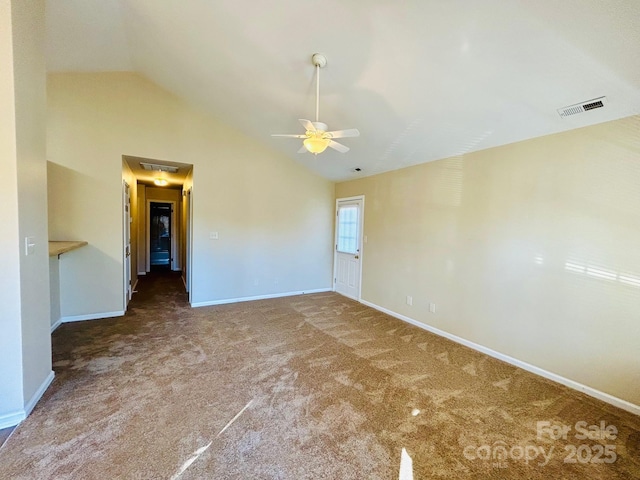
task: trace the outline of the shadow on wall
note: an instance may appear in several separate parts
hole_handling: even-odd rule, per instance
[[[50,161],[47,165],[48,183],[48,204],[49,240],[68,241],[73,240],[88,241],[88,246],[60,257],[60,313],[63,320],[70,317],[108,314],[123,311],[123,286],[121,192],[107,188],[107,182],[103,180],[99,172],[92,174],[76,171]],[[118,163],[114,161],[114,168],[118,168]]]

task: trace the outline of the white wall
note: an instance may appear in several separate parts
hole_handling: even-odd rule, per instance
[[[368,239],[363,252],[363,299],[369,302],[636,405],[640,403],[640,119],[638,116],[487,150],[336,185],[336,197],[366,194],[364,232]],[[436,303],[436,314],[429,312],[430,303]],[[406,305],[407,296],[413,296],[413,306]]]
[[[0,86],[0,113],[3,117],[0,123],[0,156],[6,181],[2,196],[3,230],[2,241],[3,271],[0,298],[2,326],[0,372],[0,425],[15,423],[31,409],[53,377],[51,365],[48,238],[47,231],[47,182],[45,144],[45,113],[46,99],[44,53],[44,1],[29,2],[0,0]],[[32,237],[35,244],[32,254],[24,255],[24,237]]]
[[[121,156],[127,155],[193,164],[194,231],[193,246],[193,301],[200,304],[242,297],[331,288],[331,278],[333,185],[295,162],[259,144],[194,108],[138,75],[126,73],[54,74],[48,77],[48,158],[56,167],[50,179],[51,236],[89,241],[89,246],[79,250],[75,260],[73,277],[61,278],[61,289],[75,293],[73,298],[63,299],[63,315],[79,315],[121,309],[122,278],[120,200]],[[219,240],[209,240],[211,231],[219,232]]]

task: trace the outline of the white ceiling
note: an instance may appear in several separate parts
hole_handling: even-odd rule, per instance
[[[289,156],[329,179],[340,180],[381,172],[628,116],[640,113],[640,2],[636,0],[482,0],[408,0],[404,1],[284,0],[47,0],[47,59],[49,71],[134,70],[188,101],[208,109],[216,117]],[[341,141],[352,149],[346,155],[330,150],[320,155],[296,154],[301,144],[295,139],[269,137],[271,133],[303,133],[297,118],[313,119],[315,106],[314,69],[309,58],[315,51],[327,55],[328,66],[321,70],[320,119],[332,129],[359,128],[361,137]],[[607,107],[563,119],[555,112],[558,108],[606,95]],[[354,167],[362,168],[360,175],[352,172]]]

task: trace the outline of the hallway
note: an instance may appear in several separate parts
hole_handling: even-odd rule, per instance
[[[188,295],[181,277],[182,272],[178,271],[162,270],[152,271],[143,276],[139,276],[135,294],[129,304],[129,310],[125,316],[126,317],[134,314],[134,310],[142,308],[146,309],[174,305],[188,306]]]

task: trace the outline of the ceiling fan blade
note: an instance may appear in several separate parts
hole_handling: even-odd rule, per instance
[[[345,129],[347,130],[343,130],[327,132],[325,133],[331,138],[339,138],[354,137],[358,137],[360,134],[359,130],[355,129]]]
[[[308,152],[307,148],[303,145],[297,152],[298,153],[306,153]]]
[[[330,140],[328,146],[342,153],[345,153],[349,151],[349,147],[346,146],[332,140]]]
[[[306,131],[310,131],[314,132],[317,130],[316,129],[312,122],[308,120],[304,119],[299,119],[299,121],[305,129]]]
[[[297,138],[301,139],[306,138],[306,135],[290,134],[271,134],[272,137],[280,137]]]

